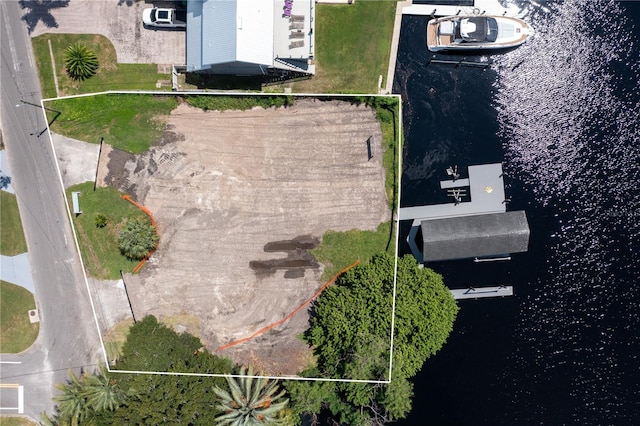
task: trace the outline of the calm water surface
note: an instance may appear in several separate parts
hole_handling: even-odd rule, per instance
[[[466,425],[527,425],[531,424],[640,425],[640,101],[640,2],[585,0],[510,2],[511,7],[522,8],[526,19],[536,28],[536,37],[520,48],[506,54],[473,58],[492,63],[488,70],[427,63],[431,55],[425,48],[426,17],[404,17],[394,91],[404,95],[406,145],[402,189],[402,206],[408,206],[448,201],[437,181],[446,178],[445,167],[503,161],[511,210],[526,209],[531,230],[529,253],[514,255],[510,262],[475,264],[470,261],[442,262],[431,265],[454,287],[512,284],[517,295],[511,298],[460,302],[461,311],[450,339],[440,353],[427,364],[416,380],[414,412],[403,424]],[[402,224],[406,236],[409,224]]]

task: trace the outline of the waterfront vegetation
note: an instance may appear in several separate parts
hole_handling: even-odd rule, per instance
[[[128,220],[134,219],[148,221],[146,214],[129,202],[122,198],[123,194],[111,187],[97,188],[93,191],[93,182],[87,182],[67,188],[67,197],[71,201],[71,192],[76,191],[81,192],[79,198],[83,213],[74,218],[74,222],[83,260],[89,275],[99,279],[120,279],[120,271],[126,273],[131,272],[138,262],[129,259],[121,253],[118,243],[118,237],[122,228]],[[96,226],[95,217],[99,214],[104,215],[107,219],[106,225],[102,227]]]
[[[164,129],[164,118],[177,106],[178,102],[176,96],[125,94],[104,94],[99,95],[57,100],[48,102],[47,107],[58,112],[48,111],[49,117],[53,122],[51,126],[52,131],[76,139],[92,143],[100,143],[101,137],[107,143],[116,148],[135,154],[146,151],[160,139]]]
[[[14,194],[4,191],[0,191],[0,254],[7,256],[13,256],[27,252],[27,248],[20,216],[16,197]]]
[[[155,85],[159,80],[170,81],[171,74],[158,73],[158,66],[154,64],[122,64],[117,62],[117,55],[111,42],[105,36],[92,34],[46,34],[32,38],[32,43],[44,98],[52,98],[57,97],[55,85],[54,74],[49,47],[50,40],[55,64],[55,73],[58,80],[59,90],[59,96],[65,96],[84,93],[102,92],[108,90],[158,90]],[[64,58],[66,47],[77,44],[84,45],[95,53],[100,66],[93,77],[80,81],[72,79],[65,70],[65,62]]]
[[[39,323],[30,323],[28,311],[36,308],[34,297],[32,293],[20,286],[0,280],[0,353],[19,353],[29,348],[35,341],[38,335],[39,329]]]
[[[293,88],[295,92],[304,93],[377,93],[379,75],[386,79],[390,53],[397,0],[381,0],[379,1],[357,1],[352,4],[316,4],[315,42],[316,74],[311,79],[294,83]]]
[[[441,276],[427,268],[420,268],[413,257],[407,256],[398,259],[397,284],[396,288],[393,368],[390,372],[390,350],[394,280],[394,255],[383,254],[374,256],[369,262],[359,265],[340,276],[334,285],[327,288],[313,305],[311,325],[303,337],[314,349],[316,365],[302,372],[301,376],[319,378],[343,378],[380,381],[391,380],[389,384],[306,381],[290,381],[285,383],[295,416],[326,415],[339,424],[360,425],[382,424],[404,418],[412,409],[413,386],[409,379],[417,374],[427,359],[441,349],[452,330],[458,308],[449,290],[444,286]]]

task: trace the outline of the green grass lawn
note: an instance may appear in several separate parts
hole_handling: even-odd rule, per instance
[[[23,351],[30,347],[35,341],[38,335],[39,329],[39,323],[30,324],[28,315],[28,311],[36,308],[33,295],[27,290],[19,286],[4,281],[0,281],[0,353],[18,353]]]
[[[316,75],[311,79],[293,84],[294,91],[312,93],[377,93],[379,75],[386,79],[394,24],[396,4],[396,0],[359,0],[350,5],[317,4],[316,9],[315,40]]]
[[[17,201],[15,195],[4,191],[0,191],[0,254],[7,256],[14,256],[27,251],[27,247],[20,218]]]
[[[84,263],[89,275],[99,279],[120,279],[120,270],[126,273],[131,272],[138,262],[129,260],[121,254],[118,245],[118,239],[119,231],[129,218],[147,218],[146,214],[129,202],[121,198],[123,194],[111,187],[99,188],[93,191],[93,182],[86,182],[67,189],[67,196],[71,204],[71,191],[80,191],[79,200],[83,213],[76,217],[74,221]],[[107,226],[100,228],[96,227],[95,218],[98,213],[107,217]]]
[[[55,63],[55,71],[59,81],[60,96],[103,91],[108,90],[159,90],[155,87],[158,80],[171,80],[170,74],[159,74],[157,64],[118,64],[115,50],[111,42],[105,36],[90,34],[45,34],[32,39],[32,43],[36,60],[44,98],[51,98],[56,96],[51,58],[48,41],[51,40],[52,47]],[[66,72],[64,64],[64,52],[66,48],[76,42],[85,45],[98,56],[99,66],[96,75],[84,81],[78,82],[69,78]]]
[[[109,94],[51,101],[46,104],[47,107],[60,112],[51,127],[54,132],[73,138],[92,143],[99,143],[102,136],[105,142],[115,147],[135,154],[143,152],[158,141],[162,134],[164,127],[163,117],[167,116],[177,105],[177,99],[173,96],[125,94]],[[53,118],[55,114],[49,111],[49,118]]]
[[[389,221],[379,225],[376,232],[356,230],[341,232],[329,231],[324,234],[321,245],[312,251],[317,260],[325,266],[325,270],[322,277],[322,281],[326,281],[342,269],[359,259],[362,263],[368,261],[373,255],[387,251],[392,254],[395,254],[395,232],[390,228],[394,222]]]

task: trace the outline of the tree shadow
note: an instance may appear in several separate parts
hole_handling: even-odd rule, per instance
[[[22,9],[28,9],[27,13],[20,18],[26,22],[29,34],[31,34],[39,22],[40,22],[48,28],[57,28],[58,24],[55,18],[51,13],[51,10],[54,9],[68,6],[70,0],[20,0],[19,4]]]

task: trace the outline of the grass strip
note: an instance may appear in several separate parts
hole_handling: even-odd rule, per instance
[[[198,96],[186,96],[185,99],[188,104],[201,109],[205,111],[210,110],[224,111],[225,110],[239,110],[244,111],[252,108],[258,106],[266,109],[272,107],[284,107],[294,105],[294,97],[282,95],[266,96],[262,95],[252,96],[238,95],[232,96],[200,95]]]
[[[5,191],[0,191],[0,254],[7,256],[13,256],[27,252],[27,247],[19,212],[16,196]]]

